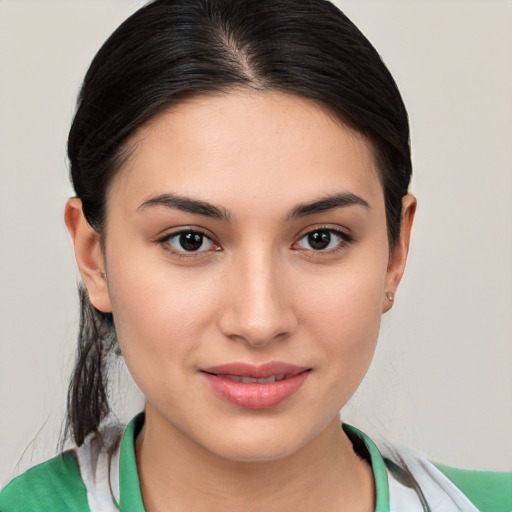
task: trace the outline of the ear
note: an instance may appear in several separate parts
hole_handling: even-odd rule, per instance
[[[393,299],[389,299],[385,294],[391,293],[393,298],[396,293],[399,284],[402,278],[405,268],[409,247],[411,231],[416,209],[417,202],[413,195],[408,194],[403,197],[402,201],[401,224],[400,235],[390,255],[386,277],[384,295],[382,309],[383,313],[391,309],[393,303]]]
[[[105,270],[105,264],[101,244],[100,236],[89,224],[83,214],[81,199],[75,198],[70,198],[66,203],[64,219],[73,242],[76,261],[83,281],[88,291],[91,302],[98,310],[105,312],[111,312],[112,310]]]

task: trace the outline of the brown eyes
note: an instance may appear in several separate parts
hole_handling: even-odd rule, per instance
[[[351,238],[347,234],[337,230],[331,229],[320,229],[310,232],[305,235],[298,241],[297,246],[302,249],[317,251],[328,251],[338,249],[342,244],[352,242]]]
[[[187,230],[189,231],[182,231],[168,236],[164,241],[174,250],[178,252],[191,253],[203,252],[213,250],[220,250],[220,248],[212,242],[212,240],[203,233],[199,231]]]
[[[209,236],[199,230],[187,229],[171,234],[160,240],[161,243],[165,244],[167,249],[180,255],[195,254],[210,251],[222,251],[221,247],[214,243]],[[330,228],[323,228],[311,231],[302,236],[297,242],[292,245],[292,249],[297,250],[304,250],[316,252],[333,252],[352,242],[353,238],[342,231]]]

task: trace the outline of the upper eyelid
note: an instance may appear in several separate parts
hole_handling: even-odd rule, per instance
[[[317,231],[328,231],[334,233],[339,234],[347,238],[354,238],[349,229],[337,225],[322,224],[310,226],[301,229],[295,237],[296,240],[299,240],[305,236],[309,234],[313,233]]]
[[[189,226],[184,226],[182,227],[163,230],[156,238],[156,241],[162,241],[184,233],[188,233],[192,232],[201,234],[215,243],[215,237],[210,233],[206,230],[202,228]]]
[[[220,249],[221,250],[220,244],[216,241],[214,237],[203,230],[203,229],[195,227],[184,227],[176,229],[169,232],[164,231],[162,235],[158,236],[155,241],[158,244],[166,244],[172,247],[169,240],[174,238],[182,234],[187,233],[197,233],[207,238],[214,247],[216,251]],[[202,251],[181,251],[173,247],[172,249],[167,248],[165,249],[173,253],[188,256],[198,256],[204,253],[209,252],[208,250]]]
[[[296,237],[294,243],[293,241],[292,247],[297,246],[302,239],[315,232],[320,231],[327,231],[334,234],[340,238],[340,241],[338,245],[338,248],[352,244],[357,241],[353,235],[338,227],[330,227],[326,226],[324,227],[318,227],[311,229],[302,232],[302,234]],[[336,250],[337,249],[332,249],[329,251],[318,250],[318,252],[312,249],[310,250],[314,252],[320,254],[324,253],[327,254]],[[309,249],[304,249],[305,251],[309,251]]]

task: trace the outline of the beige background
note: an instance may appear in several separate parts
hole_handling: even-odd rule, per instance
[[[344,413],[344,418],[370,433],[409,446],[446,463],[463,467],[512,469],[512,39],[512,2],[507,0],[403,0],[339,0],[339,4],[377,47],[398,82],[410,112],[415,171],[412,189],[420,201],[408,271],[393,310],[384,319],[379,349],[366,381]],[[94,53],[109,34],[142,1],[128,0],[0,0],[0,482],[5,483],[13,474],[42,459],[54,455],[64,409],[66,387],[73,358],[77,322],[76,273],[71,247],[62,220],[63,205],[71,190],[67,180],[65,142],[79,84]],[[130,387],[122,368],[115,377],[121,384],[119,415],[126,418],[141,407],[142,401]]]

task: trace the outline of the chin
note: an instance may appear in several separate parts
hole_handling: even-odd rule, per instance
[[[302,447],[285,443],[255,443],[233,443],[229,446],[214,451],[215,455],[230,461],[242,463],[248,463],[269,462],[282,460],[296,453]]]
[[[251,463],[275,461],[282,460],[293,455],[298,452],[305,446],[312,442],[316,436],[313,432],[307,429],[297,429],[297,425],[279,425],[274,422],[258,423],[243,428],[239,426],[232,429],[221,432],[216,441],[212,436],[207,446],[210,451],[221,458],[235,462],[244,462]]]

